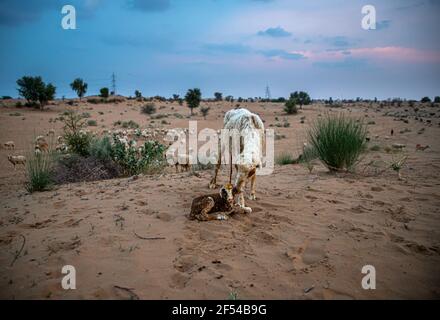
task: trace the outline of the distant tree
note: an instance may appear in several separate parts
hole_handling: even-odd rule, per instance
[[[173,94],[173,99],[174,101],[178,101],[180,96],[179,94]]]
[[[232,103],[233,101],[234,103],[234,99],[233,96],[229,95],[225,97],[225,100]]]
[[[291,93],[289,100],[292,99],[293,99],[297,102],[296,103],[300,105],[300,108],[301,110],[303,105],[308,105],[311,103],[311,99],[308,93],[301,91],[296,91],[293,93]]]
[[[286,102],[286,99],[284,97],[280,97],[276,99],[271,100],[273,101],[271,102],[278,103],[282,103]]]
[[[210,108],[211,107],[201,107],[201,109],[200,110],[205,120],[206,120],[206,116],[208,115]]]
[[[178,98],[178,102],[180,106],[182,106],[184,101],[184,99],[182,98]]]
[[[434,99],[434,103],[440,103],[440,96],[436,96]]]
[[[100,96],[103,98],[108,98],[109,96],[109,89],[106,87],[102,88],[100,90]]]
[[[287,114],[291,115],[293,114],[297,114],[298,112],[297,105],[297,101],[296,99],[291,97],[285,104],[284,110]]]
[[[88,84],[84,82],[81,78],[76,78],[70,85],[72,89],[72,90],[76,91],[77,94],[80,99],[81,101],[81,99],[85,94],[87,92]]]
[[[423,97],[421,100],[422,103],[427,103],[431,102],[431,99],[428,97]]]
[[[333,100],[331,96],[328,101],[328,104],[332,105],[334,101]]]
[[[43,109],[47,102],[54,99],[56,88],[50,83],[46,85],[40,76],[34,77],[25,76],[17,80],[18,89],[19,95],[25,98],[29,102],[36,104],[36,102],[39,102],[40,108]]]
[[[142,98],[142,94],[139,90],[135,90],[134,94],[137,99],[141,99]]]
[[[214,93],[215,101],[221,101],[223,100],[222,93],[220,92],[216,92]]]
[[[196,88],[192,89],[189,89],[187,93],[186,94],[185,99],[191,111],[191,115],[193,115],[193,109],[199,107],[199,105],[201,101],[201,93],[200,89]]]

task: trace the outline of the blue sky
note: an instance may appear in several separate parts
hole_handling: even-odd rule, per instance
[[[74,97],[69,84],[75,77],[81,77],[90,84],[88,94],[96,94],[101,87],[109,86],[112,72],[116,73],[118,94],[131,95],[138,88],[145,96],[156,95],[170,96],[175,93],[183,95],[188,88],[200,87],[204,97],[211,97],[215,91],[242,97],[264,96],[266,84],[270,86],[272,97],[285,96],[296,90],[306,90],[315,98],[395,97],[412,98],[440,95],[440,0],[396,0],[378,1],[338,0],[119,0],[112,1],[96,0],[30,0],[24,1],[0,0],[0,38],[2,45],[0,53],[0,95],[17,96],[16,80],[23,75],[41,75],[45,81],[55,83],[58,96]],[[377,12],[377,30],[361,29],[361,7],[367,4],[375,5]],[[66,3],[76,7],[77,30],[61,29],[61,9]]]

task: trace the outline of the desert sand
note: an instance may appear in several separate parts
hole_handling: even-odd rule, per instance
[[[240,105],[260,115],[268,128],[285,137],[275,141],[275,153],[291,152],[296,157],[300,152],[310,123],[320,114],[341,112],[369,120],[369,146],[380,145],[380,150],[366,153],[356,172],[331,174],[318,161],[311,173],[302,165],[276,166],[273,175],[257,177],[257,201],[246,200],[253,211],[250,215],[236,215],[226,221],[197,222],[186,219],[193,197],[211,192],[208,187],[212,171],[174,173],[173,169],[161,174],[56,186],[53,190],[30,194],[24,189],[25,171],[19,167],[16,172],[6,158],[11,150],[0,149],[0,299],[227,299],[231,293],[242,299],[433,299],[440,297],[440,117],[440,109],[427,106],[418,106],[426,121],[415,120],[411,109],[406,122],[397,120],[397,114],[407,108],[370,106],[360,103],[332,109],[320,104],[305,106],[298,115],[285,116],[282,104],[254,102]],[[17,144],[13,154],[25,154],[34,137],[53,128],[59,136],[62,131],[62,122],[49,122],[71,107],[59,100],[42,111],[6,105],[0,108],[0,129],[1,143],[12,140]],[[139,113],[142,103],[128,100],[117,104],[91,104],[83,101],[72,107],[89,114],[99,123],[90,130],[112,129],[116,120],[134,120],[143,128],[152,123],[150,117]],[[157,102],[158,114],[169,114],[166,125],[157,119],[154,124],[164,128],[188,127],[189,109],[176,103]],[[386,164],[400,154],[384,150],[396,143],[405,144],[408,158],[400,181],[393,170],[378,171],[367,164],[373,161]],[[201,102],[212,107],[206,120],[199,114],[190,118],[198,121],[198,128],[221,128],[224,113],[236,105],[226,102]],[[63,290],[61,267],[72,264],[76,269],[77,290]],[[364,290],[361,285],[363,265],[373,265],[376,269],[376,290]],[[219,182],[227,182],[228,174],[224,167]],[[431,146],[424,151],[416,151],[416,144]],[[290,123],[290,127],[282,127],[285,121]],[[173,113],[183,114],[182,120]]]

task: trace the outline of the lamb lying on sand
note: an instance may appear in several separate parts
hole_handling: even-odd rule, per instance
[[[226,220],[232,213],[251,213],[251,208],[242,208],[239,206],[234,206],[234,197],[238,190],[228,183],[221,188],[219,193],[201,196],[198,197],[193,200],[189,217],[192,220],[206,221],[213,220]]]

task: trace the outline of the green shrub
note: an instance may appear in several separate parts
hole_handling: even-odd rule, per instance
[[[289,153],[281,153],[276,159],[276,164],[280,165],[284,165],[293,164],[297,163],[296,159]]]
[[[95,120],[88,120],[87,123],[88,126],[97,126],[97,121]]]
[[[141,107],[141,113],[144,114],[150,115],[155,113],[156,112],[156,108],[154,103],[148,103]]]
[[[299,162],[308,169],[310,173],[312,172],[314,167],[313,160],[317,159],[318,157],[316,150],[311,146],[308,145],[303,148],[303,152],[301,156],[300,157]]]
[[[131,147],[132,146],[126,147],[126,145],[119,140],[117,136],[113,136],[112,158],[121,168],[126,175],[133,175],[141,173],[149,173],[155,170],[159,170],[164,165],[164,158],[165,146],[155,141],[147,141],[141,148]],[[128,144],[131,145],[131,140]]]
[[[318,157],[330,171],[340,170],[345,169],[350,170],[356,164],[361,153],[365,150],[367,130],[366,127],[362,121],[348,118],[341,114],[334,116],[328,114],[327,116],[318,118],[312,126],[308,133],[310,146],[314,148]]]
[[[130,121],[126,122],[128,121],[121,122],[123,123],[121,124],[123,128],[129,128],[134,129],[139,128],[139,123],[138,125],[135,121],[131,120]]]
[[[26,188],[28,192],[44,191],[49,189],[53,183],[51,175],[52,174],[53,160],[54,155],[50,152],[46,152],[38,154],[32,153],[27,157],[26,168],[27,177]]]
[[[297,114],[298,112],[297,106],[297,102],[293,99],[289,99],[285,104],[284,110],[287,114],[291,115],[293,114]]]
[[[67,111],[64,121],[64,138],[71,151],[78,154],[82,156],[87,156],[91,140],[91,136],[87,133],[83,132],[82,129],[85,125],[85,121],[83,117],[74,111]]]
[[[91,140],[89,147],[89,155],[101,161],[108,161],[112,159],[112,147],[110,139],[108,136],[104,136],[101,138],[95,138]]]

